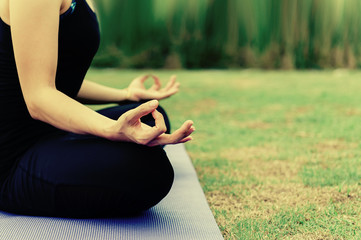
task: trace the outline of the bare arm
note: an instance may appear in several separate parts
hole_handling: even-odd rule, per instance
[[[32,1],[24,0],[10,0],[10,22],[15,56],[21,87],[29,112],[33,118],[49,123],[59,128],[77,133],[87,133],[107,137],[106,128],[114,124],[113,120],[106,118],[84,106],[63,94],[55,88],[55,78],[57,62],[59,12],[61,1],[57,0],[50,1],[46,0],[36,0]]]
[[[91,134],[117,141],[130,141],[142,144],[155,145],[182,142],[190,140],[189,134],[193,131],[192,124],[188,121],[180,128],[180,132],[171,135],[165,134],[165,125],[155,108],[159,105],[154,101],[145,104],[124,114],[116,121],[107,118],[88,108],[57,90],[55,86],[55,77],[57,65],[58,47],[59,10],[61,5],[61,0],[10,0],[10,22],[16,63],[23,95],[30,115],[35,119],[43,121],[61,129],[82,134]],[[151,113],[156,120],[156,126],[152,127],[147,126],[140,122],[140,117]]]
[[[116,103],[127,100],[133,101],[148,100],[154,99],[159,100],[169,97],[177,93],[180,85],[176,80],[176,76],[172,76],[166,85],[162,89],[161,82],[158,77],[154,76],[145,75],[135,78],[126,89],[118,89],[105,86],[101,85],[97,83],[86,80],[84,80],[80,90],[77,97],[80,102],[85,103],[91,104],[106,103]],[[153,86],[147,89],[145,88],[144,83],[150,76],[154,81]]]
[[[81,87],[79,92],[78,93],[77,98],[80,102],[88,104],[112,103],[122,102],[120,101],[128,100],[127,98],[128,93],[127,89],[118,89],[105,86],[91,81],[85,80],[84,80]]]

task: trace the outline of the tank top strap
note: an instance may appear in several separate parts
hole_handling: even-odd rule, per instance
[[[69,15],[70,15],[74,12],[76,5],[76,0],[72,0],[72,2],[70,6],[67,10],[67,11],[60,15],[60,20],[68,16]]]

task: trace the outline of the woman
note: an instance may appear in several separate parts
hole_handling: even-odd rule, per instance
[[[0,119],[0,210],[22,214],[69,217],[92,217],[131,214],[146,210],[158,203],[169,191],[173,181],[173,170],[162,147],[167,144],[175,144],[189,141],[194,130],[192,121],[187,121],[173,133],[169,134],[169,124],[164,111],[158,105],[158,100],[171,96],[177,92],[179,85],[173,77],[163,89],[158,78],[153,75],[154,84],[149,90],[145,89],[143,84],[147,76],[140,77],[132,81],[127,89],[112,89],[83,79],[99,45],[99,32],[97,19],[90,4],[85,0],[0,0],[0,107],[2,111]],[[96,112],[81,104],[91,102],[115,102],[121,105]],[[133,102],[148,99],[155,99],[142,104]],[[134,103],[120,104],[127,100]]]

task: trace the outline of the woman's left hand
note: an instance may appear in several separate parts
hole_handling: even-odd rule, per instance
[[[153,75],[149,76],[150,75],[146,75],[137,78],[132,81],[126,90],[127,90],[127,100],[136,101],[153,99],[160,100],[171,96],[178,92],[180,84],[176,80],[176,76],[172,76],[169,81],[165,87],[161,88],[161,83],[158,77]],[[149,77],[153,78],[154,82],[150,88],[146,89],[144,83]]]

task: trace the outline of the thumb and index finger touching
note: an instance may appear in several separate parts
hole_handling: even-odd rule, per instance
[[[151,113],[158,107],[159,103],[157,100],[152,100],[145,103],[144,103],[137,107],[128,111],[127,114],[127,118],[129,122],[135,122],[139,121],[140,118]]]
[[[134,109],[132,109],[136,111],[131,112],[131,118],[136,121],[139,121],[140,118],[151,113],[155,121],[155,126],[152,128],[160,132],[164,133],[167,129],[165,124],[163,115],[155,109],[158,107],[159,103],[157,100],[152,100],[145,103]]]
[[[138,81],[142,83],[143,85],[145,81],[150,77],[154,80],[154,82],[151,88],[153,90],[159,90],[161,86],[161,83],[159,78],[155,75],[143,75],[135,79]]]
[[[152,86],[149,88],[152,90],[156,90],[156,91],[160,90],[162,85],[160,79],[155,75],[145,75],[138,78],[140,82],[144,84],[145,81],[150,77],[152,78],[154,82]],[[173,86],[176,81],[176,76],[174,75],[172,75],[170,80],[165,88],[167,90],[171,87]]]
[[[142,139],[147,139],[146,143],[156,138],[162,134],[166,132],[167,128],[165,124],[164,118],[163,115],[156,110],[159,104],[157,100],[153,100],[145,103],[132,110],[128,111],[127,117],[128,123],[132,125],[140,123],[140,118],[146,115],[151,114],[152,114],[153,117],[155,121],[155,126],[151,127],[150,126],[143,130],[141,134],[141,132],[138,132],[143,136]]]

